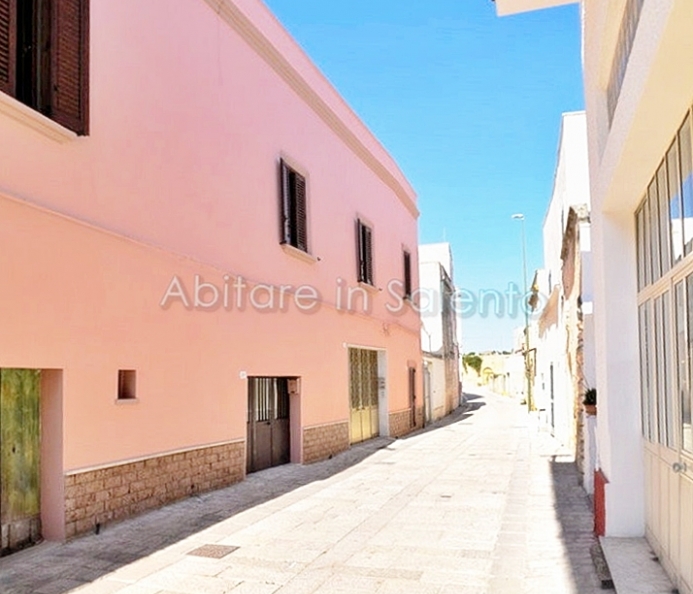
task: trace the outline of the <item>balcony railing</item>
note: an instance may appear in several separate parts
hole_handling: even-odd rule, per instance
[[[611,124],[615,112],[626,71],[644,0],[627,0],[621,22],[607,89],[607,103],[609,120]]]

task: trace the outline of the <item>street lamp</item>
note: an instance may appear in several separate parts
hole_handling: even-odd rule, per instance
[[[523,307],[525,318],[525,327],[524,331],[525,337],[525,351],[524,355],[525,361],[525,371],[527,387],[527,396],[526,400],[528,411],[533,411],[534,409],[532,394],[530,358],[529,315],[526,299],[528,294],[527,279],[526,244],[525,227],[525,216],[521,213],[512,214],[512,220],[519,220],[521,223],[521,238],[522,250],[524,290],[523,295]]]

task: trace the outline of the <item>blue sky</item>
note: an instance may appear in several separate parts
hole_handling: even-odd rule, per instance
[[[526,217],[529,277],[542,262],[541,227],[552,189],[561,112],[583,109],[579,13],[577,4],[499,19],[491,0],[372,0],[368,2],[317,0],[264,0],[271,9],[397,161],[419,195],[421,243],[449,240],[454,250],[456,284],[476,295],[482,290],[505,291],[511,281],[523,287],[520,226],[510,215],[521,211]],[[523,317],[498,316],[490,312],[485,318],[479,313],[463,320],[463,351],[511,348],[513,328],[524,324]]]

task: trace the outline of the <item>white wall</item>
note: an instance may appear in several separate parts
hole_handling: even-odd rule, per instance
[[[441,265],[436,261],[419,262],[419,278],[421,317],[422,326],[421,337],[422,350],[426,352],[438,352],[443,346],[442,310],[441,295]]]
[[[430,386],[431,392],[430,397],[431,413],[430,420],[436,420],[445,416],[445,395],[446,391],[445,380],[445,368],[443,359],[435,357],[431,357],[424,355],[424,363],[427,367],[430,373]]]
[[[556,317],[557,323],[547,328],[534,344],[537,350],[537,374],[535,378],[535,406],[543,411],[541,417],[546,425],[552,426],[553,434],[567,446],[574,447],[573,420],[574,398],[572,378],[569,369],[567,348],[568,338],[563,318],[562,260],[561,255],[564,233],[570,207],[590,204],[586,117],[583,111],[562,114],[560,135],[552,196],[548,207],[543,226],[544,267],[537,272],[537,282],[543,298],[540,307],[545,304],[552,290],[558,292]],[[580,225],[581,239],[580,249],[584,259],[590,248],[589,225]],[[553,374],[553,411],[551,396]]]

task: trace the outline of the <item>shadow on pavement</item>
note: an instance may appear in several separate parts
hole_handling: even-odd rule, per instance
[[[560,522],[562,538],[577,592],[586,593],[610,590],[602,588],[598,580],[590,552],[591,546],[597,541],[593,531],[593,515],[589,497],[581,485],[579,472],[574,461],[562,459],[557,456],[550,456],[550,467],[555,498],[555,513]]]
[[[428,432],[437,430],[467,419],[486,404],[482,395],[464,393],[464,402],[456,409],[446,416],[430,423],[421,428],[399,438],[399,440],[406,440]]]
[[[0,559],[0,593],[5,594],[64,594],[158,551],[244,511],[314,482],[324,480],[354,466],[395,441],[391,438],[382,437],[358,444],[328,460],[305,466],[296,464],[285,465],[250,474],[243,481],[223,489],[197,495],[123,521],[102,527],[100,533],[83,536],[65,544],[47,543]],[[472,394],[472,399],[446,417],[400,439],[437,430],[468,418],[484,405],[483,397]]]
[[[357,445],[330,459],[307,466],[292,464],[276,467],[247,475],[243,481],[226,488],[197,495],[101,528],[100,534],[86,535],[64,544],[46,543],[0,559],[0,594],[63,594],[178,542],[221,521],[308,484],[326,479],[357,464],[394,441],[389,438],[377,438]]]

